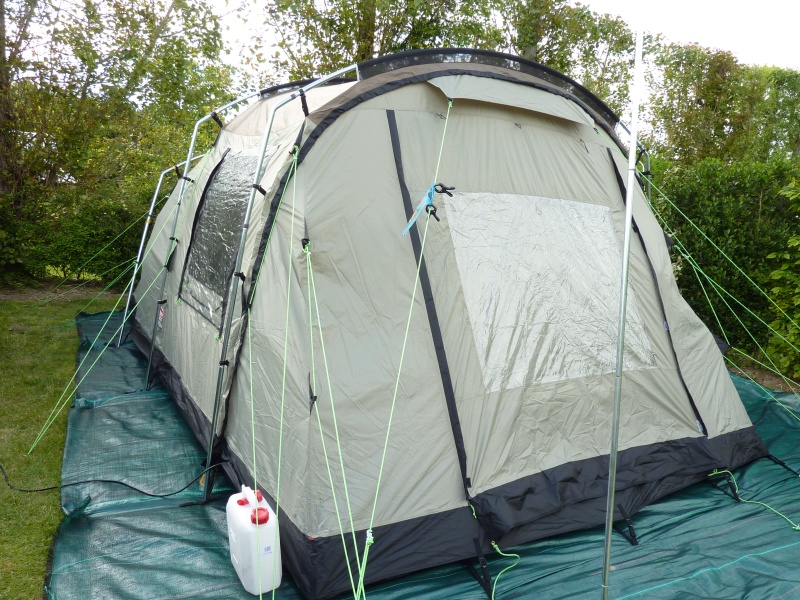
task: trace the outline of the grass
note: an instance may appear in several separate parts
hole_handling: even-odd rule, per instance
[[[17,290],[3,294],[0,300],[0,358],[2,365],[0,387],[0,463],[4,466],[13,485],[23,488],[38,488],[59,485],[66,424],[66,408],[59,416],[31,455],[25,455],[74,372],[78,342],[73,321],[75,316],[98,291],[84,288],[80,291],[42,305],[43,293],[39,290]],[[59,490],[36,493],[23,493],[11,490],[0,480],[0,599],[42,599],[49,548],[62,516]],[[111,310],[115,301],[104,298],[93,303],[89,311]]]

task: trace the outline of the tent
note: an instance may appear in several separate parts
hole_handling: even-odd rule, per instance
[[[327,598],[357,587],[360,573],[368,584],[440,564],[475,558],[491,550],[604,523],[625,209],[625,162],[613,112],[579,84],[541,65],[507,55],[471,50],[415,51],[360,63],[350,75],[262,90],[250,106],[222,126],[211,150],[185,176],[156,219],[136,292],[136,339],[175,398],[194,432],[235,483],[257,484],[278,508],[284,563],[306,598]],[[733,469],[768,454],[741,404],[712,335],[679,295],[665,239],[641,189],[635,191],[616,504],[619,518],[628,517],[655,500],[707,477],[715,469]]]

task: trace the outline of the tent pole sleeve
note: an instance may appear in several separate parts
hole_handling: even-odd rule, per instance
[[[632,232],[633,191],[636,184],[636,154],[639,111],[640,75],[642,59],[643,37],[640,28],[636,34],[636,44],[633,88],[631,94],[632,117],[628,172],[628,183],[626,191],[625,224],[620,297],[619,321],[612,423],[612,430],[609,459],[609,467],[604,548],[604,557],[602,581],[602,600],[608,600],[611,551],[611,539],[613,528],[615,507],[614,500],[616,484],[618,443],[619,438],[621,392],[624,351],[624,341],[631,240]]]
[[[164,170],[160,175],[148,212],[143,229],[132,276],[130,282],[122,321],[123,325],[120,331],[116,346],[120,347],[123,337],[124,325],[127,320],[136,278],[141,263],[149,227],[153,221],[153,215],[163,181],[166,175],[179,167],[185,164],[180,162],[179,164]],[[194,158],[198,159],[206,155],[200,155]]]
[[[269,160],[266,156],[269,138],[277,111],[290,102],[315,87],[355,69],[355,65],[351,65],[312,82],[279,101],[270,112],[269,121],[262,140],[259,157],[253,180],[242,226],[234,273],[241,272],[244,253],[254,201],[260,182],[261,174],[266,171]],[[239,286],[231,284],[230,288],[223,332],[214,403],[212,411],[206,462],[208,466],[211,462],[223,393],[226,367],[231,363],[227,357],[237,293]],[[204,502],[209,499],[212,485],[205,485],[203,495]]]

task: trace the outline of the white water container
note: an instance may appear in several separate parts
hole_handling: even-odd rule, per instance
[[[269,592],[281,584],[282,570],[278,527],[275,513],[263,498],[260,492],[255,493],[248,487],[242,485],[242,492],[232,495],[229,499],[226,509],[231,561],[246,591],[254,595]]]

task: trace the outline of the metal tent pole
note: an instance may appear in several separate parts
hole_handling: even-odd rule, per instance
[[[637,30],[636,36],[633,90],[631,94],[632,110],[631,137],[629,151],[628,178],[626,193],[625,227],[622,266],[618,338],[615,377],[615,390],[613,410],[606,513],[602,595],[603,600],[608,600],[611,553],[611,540],[614,519],[618,445],[620,418],[621,389],[624,352],[624,341],[632,228],[633,208],[633,191],[636,184],[636,157],[639,111],[639,95],[641,91],[640,75],[642,59],[643,37],[641,30]]]
[[[161,172],[149,209],[143,230],[132,276],[130,282],[122,321],[123,326],[120,330],[119,336],[117,342],[117,348],[121,345],[123,337],[124,325],[127,319],[133,293],[135,281],[141,262],[149,227],[153,221],[153,214],[164,178],[167,174],[173,171],[177,172],[178,168],[186,164],[182,162]],[[200,155],[194,158],[198,159],[206,155]]]
[[[184,164],[184,170],[181,180],[181,184],[169,239],[170,243],[162,270],[158,298],[151,333],[147,370],[145,376],[145,388],[149,389],[151,368],[156,342],[156,336],[158,321],[158,307],[166,302],[164,297],[169,261],[176,244],[175,235],[181,206],[192,161],[195,144],[199,129],[202,124],[213,119],[218,119],[218,114],[251,98],[261,93],[259,92],[252,92],[223,106],[200,119],[195,123],[187,158]]]
[[[265,171],[269,161],[266,155],[269,138],[277,111],[294,99],[302,97],[308,91],[332,79],[358,69],[356,63],[314,81],[288,95],[277,103],[270,112],[268,124],[263,137],[257,166],[242,225],[239,245],[233,274],[240,272],[249,228],[249,223],[255,197],[259,187],[262,170]],[[211,466],[212,455],[218,420],[224,384],[225,369],[228,365],[227,356],[238,285],[231,285],[227,305],[227,311],[222,338],[222,343],[211,423],[207,453],[206,466]],[[209,474],[209,484],[204,487],[203,501],[209,498],[213,484],[213,477]]]

